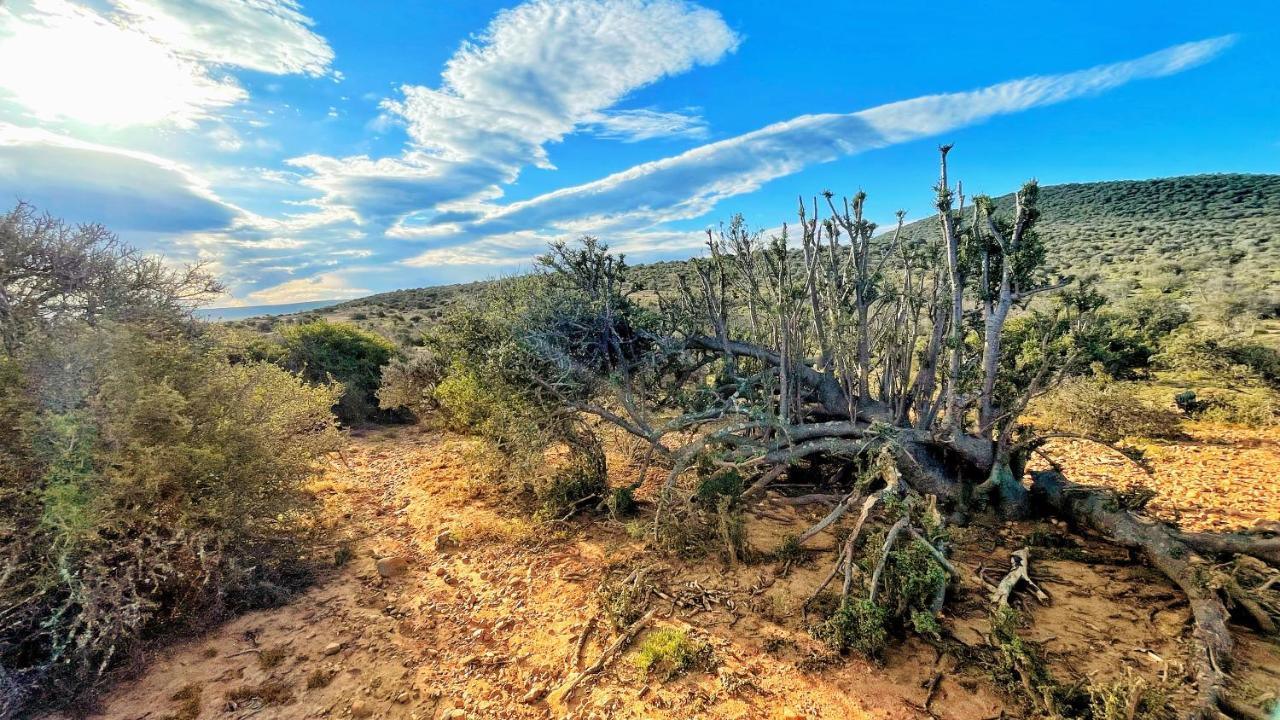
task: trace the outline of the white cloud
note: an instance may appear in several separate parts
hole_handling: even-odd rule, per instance
[[[678,137],[701,138],[707,136],[707,126],[705,120],[697,113],[666,112],[649,109],[635,109],[596,114],[590,121],[589,125],[596,135],[604,138],[621,140],[625,142],[636,142],[659,137]]]
[[[385,102],[387,108],[406,119],[410,135],[419,146],[435,150],[449,158],[485,157],[523,164],[533,157],[541,166],[549,165],[543,145],[563,138],[581,123],[596,122],[599,112],[613,106],[631,92],[667,76],[682,73],[699,64],[712,64],[736,48],[739,38],[715,12],[681,0],[535,0],[499,14],[483,34],[467,44],[448,62],[440,90],[419,86],[402,86],[403,100]]]
[[[208,64],[230,66],[279,75],[291,74],[324,75],[335,56],[326,41],[310,29],[314,22],[302,13],[299,4],[293,0],[115,0],[115,4],[128,19],[129,24],[179,54]]]
[[[400,228],[401,236],[428,239],[438,246],[473,242],[492,236],[504,236],[531,228],[560,233],[634,231],[670,221],[702,217],[723,200],[759,189],[767,182],[815,164],[829,162],[848,155],[941,133],[994,117],[1102,92],[1135,80],[1165,76],[1205,62],[1232,44],[1230,36],[1175,46],[1137,59],[1060,75],[1024,78],[973,91],[927,96],[847,114],[805,115],[726,140],[704,145],[675,156],[639,165],[596,181],[551,192],[529,200],[485,209],[485,217],[443,228]]]
[[[22,199],[71,221],[100,222],[117,231],[175,232],[228,228],[243,212],[217,198],[204,182],[182,166],[152,155],[89,143],[41,130],[26,129],[0,122],[0,191],[14,199]]]
[[[0,98],[8,98],[38,119],[115,127],[168,123],[185,128],[249,97],[244,89],[223,69],[240,68],[272,73],[322,73],[333,57],[326,42],[307,28],[310,23],[292,0],[229,0],[223,3],[158,0],[117,0],[113,11],[102,12],[63,0],[19,0],[0,7]]]
[[[584,127],[629,139],[700,132],[702,119],[652,110],[608,111],[634,90],[700,65],[713,64],[735,48],[740,40],[717,13],[684,0],[533,0],[499,13],[484,32],[462,46],[448,62],[439,89],[410,84],[400,87],[401,98],[381,103],[386,115],[404,124],[412,146],[400,159],[305,157],[293,162],[316,173],[310,184],[325,192],[324,203],[344,203],[362,215],[384,220],[416,210],[433,209],[443,203],[499,195],[499,186],[514,181],[524,166],[552,167],[545,147]]]
[[[280,304],[309,301],[352,298],[370,294],[369,289],[352,286],[339,273],[323,273],[311,277],[292,280],[267,288],[249,293],[246,299],[253,304]]]

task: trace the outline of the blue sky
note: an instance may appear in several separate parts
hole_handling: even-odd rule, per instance
[[[1269,2],[985,3],[980,11],[956,4],[649,0],[439,0],[365,3],[276,0],[10,0],[0,5],[0,199],[23,199],[67,220],[103,222],[130,242],[180,262],[205,260],[231,288],[222,304],[264,304],[351,297],[385,290],[483,278],[519,271],[552,239],[594,233],[638,261],[697,255],[705,228],[741,211],[755,227],[773,228],[793,218],[797,195],[867,190],[872,216],[886,223],[900,207],[912,218],[928,214],[938,143],[954,143],[953,172],[969,192],[1004,193],[1033,175],[1046,183],[1280,169],[1280,41]]]

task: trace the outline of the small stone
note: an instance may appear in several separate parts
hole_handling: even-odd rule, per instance
[[[547,689],[540,685],[534,685],[521,697],[520,702],[523,704],[530,704],[538,701],[546,694]]]
[[[391,578],[402,574],[408,570],[408,563],[403,557],[395,556],[379,559],[376,566],[378,573],[384,578]]]
[[[357,700],[351,704],[350,711],[351,717],[356,718],[366,718],[373,715],[373,709],[370,704],[362,700]]]
[[[327,645],[323,648],[322,653],[325,656],[331,656],[336,654],[342,650],[343,644],[338,642],[334,642]]]
[[[806,716],[801,712],[791,708],[786,708],[783,713],[784,720],[805,720]]]

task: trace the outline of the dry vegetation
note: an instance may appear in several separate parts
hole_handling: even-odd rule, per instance
[[[232,620],[153,659],[149,671],[102,698],[106,717],[442,717],[1077,717],[1097,720],[1228,716],[1254,719],[1274,708],[1280,672],[1280,499],[1275,486],[1280,355],[1267,331],[1275,319],[1274,177],[1221,176],[1041,189],[1031,182],[1011,198],[965,198],[948,181],[944,148],[934,220],[881,233],[863,214],[867,196],[810,198],[785,236],[766,239],[737,219],[708,236],[708,258],[632,269],[595,239],[553,245],[534,275],[492,283],[386,294],[294,317],[201,326],[186,321],[192,301],[214,286],[198,268],[178,274],[139,262],[101,229],[75,231],[21,209],[5,221],[5,249],[35,245],[59,262],[111,268],[125,283],[61,288],[39,306],[6,310],[3,403],[17,421],[0,439],[0,461],[16,480],[5,486],[0,667],[1,716],[85,698],[173,634]],[[1169,244],[1189,232],[1234,234],[1201,247]],[[20,272],[9,271],[4,299],[30,296]],[[333,411],[351,431],[337,453]]]

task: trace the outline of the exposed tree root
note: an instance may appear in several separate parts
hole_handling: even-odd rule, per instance
[[[591,665],[577,673],[547,696],[547,702],[553,706],[560,706],[569,699],[576,687],[589,677],[599,673],[621,653],[648,624],[656,613],[656,609],[650,609],[638,620],[626,629],[615,641],[604,650],[599,658]]]
[[[1012,553],[1010,558],[1011,568],[992,593],[990,602],[1000,608],[1007,607],[1012,594],[1020,583],[1026,583],[1032,590],[1039,601],[1048,603],[1048,596],[1031,578],[1029,574],[1030,564],[1030,548],[1024,548]]]
[[[1138,518],[1122,508],[1112,492],[1071,484],[1057,471],[1034,472],[1033,491],[1053,509],[1079,523],[1093,528],[1120,545],[1143,552],[1151,564],[1173,581],[1186,596],[1190,604],[1194,621],[1193,637],[1197,647],[1195,662],[1199,701],[1183,715],[1189,718],[1209,718],[1234,704],[1224,693],[1234,642],[1227,627],[1228,611],[1217,591],[1210,585],[1211,565],[1196,555],[1195,550],[1212,546],[1229,553],[1235,549],[1234,540],[1225,545],[1206,540],[1206,536],[1189,536],[1156,522]]]

